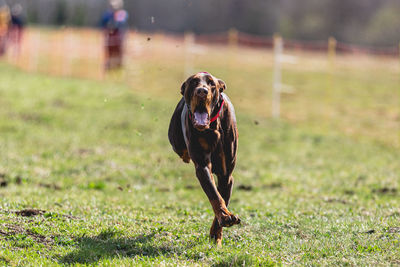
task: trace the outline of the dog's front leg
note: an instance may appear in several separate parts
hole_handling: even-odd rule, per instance
[[[229,212],[227,208],[224,200],[221,196],[216,187],[214,179],[211,172],[211,164],[203,166],[196,164],[196,174],[199,181],[211,204],[215,214],[215,216],[218,222],[219,226],[224,227],[228,227],[240,223],[240,219],[236,216],[230,212]]]

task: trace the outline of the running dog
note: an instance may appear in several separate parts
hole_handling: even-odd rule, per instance
[[[238,133],[234,107],[225,92],[226,86],[223,81],[206,72],[201,72],[191,76],[182,84],[181,89],[182,98],[177,105],[171,119],[168,132],[169,140],[174,150],[186,164],[193,160],[197,177],[212,206],[215,216],[210,231],[210,236],[220,247],[222,240],[222,228],[231,226],[240,223],[240,219],[227,209],[231,195],[234,180],[232,175],[236,162],[238,139]],[[218,185],[215,184],[213,173],[218,177]]]

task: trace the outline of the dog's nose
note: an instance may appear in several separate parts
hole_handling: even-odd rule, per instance
[[[199,88],[196,90],[196,94],[200,97],[204,97],[207,96],[208,92],[208,89],[206,88]]]

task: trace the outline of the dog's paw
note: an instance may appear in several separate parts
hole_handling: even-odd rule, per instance
[[[216,244],[221,243],[222,239],[222,235],[223,229],[219,224],[217,218],[214,218],[212,225],[210,229],[210,239],[214,241]]]
[[[213,233],[215,234],[210,234],[210,239],[213,243],[217,245],[217,247],[221,247],[222,245],[222,227],[220,227],[218,231],[219,232]]]
[[[232,213],[228,212],[226,213],[224,212],[220,217],[218,220],[219,225],[222,227],[230,227],[237,224],[240,224],[241,221],[240,218]]]

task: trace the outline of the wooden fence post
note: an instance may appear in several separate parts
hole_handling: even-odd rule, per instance
[[[329,64],[331,68],[333,67],[335,63],[336,53],[336,48],[337,42],[335,38],[333,37],[329,37],[328,44],[328,52]]]
[[[400,63],[400,41],[399,43],[398,51],[399,53],[399,65]]]
[[[231,28],[228,32],[228,41],[230,53],[230,62],[233,66],[234,62],[235,64],[237,51],[238,43],[238,32],[235,28]]]

